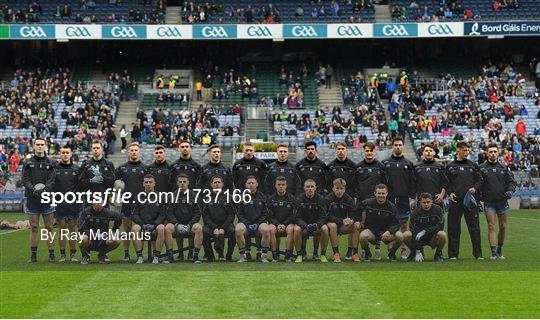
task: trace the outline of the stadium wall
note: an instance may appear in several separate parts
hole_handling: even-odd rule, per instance
[[[338,24],[249,24],[207,25],[122,25],[42,24],[0,25],[0,39],[7,40],[144,40],[205,40],[266,39],[278,40],[291,39],[351,39],[374,38],[430,38],[453,37],[489,37],[512,36],[540,36],[540,20],[536,21],[460,22],[436,23],[412,23]]]

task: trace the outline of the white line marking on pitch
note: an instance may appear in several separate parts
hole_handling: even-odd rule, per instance
[[[540,221],[540,219],[528,218],[514,217],[510,217],[508,218],[515,219],[525,220],[536,221]]]
[[[0,232],[0,236],[1,236],[15,232],[25,230],[27,229],[14,229],[16,230],[11,230],[1,233]]]

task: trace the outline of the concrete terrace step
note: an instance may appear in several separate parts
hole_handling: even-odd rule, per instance
[[[380,23],[381,22],[392,22],[390,6],[388,5],[375,5],[375,18],[376,22]]]
[[[335,75],[332,79],[332,88],[327,88],[324,86],[320,86],[318,89],[319,98],[319,102],[321,106],[339,106],[343,105],[342,93],[340,85],[336,82]]]
[[[176,24],[181,23],[181,7],[179,6],[170,6],[166,8],[168,9],[167,10],[165,18],[167,24]]]

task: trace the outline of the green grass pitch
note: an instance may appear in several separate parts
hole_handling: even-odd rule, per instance
[[[463,221],[460,259],[439,264],[431,261],[433,254],[431,249],[426,250],[427,261],[423,263],[386,262],[357,263],[325,264],[311,262],[299,264],[222,263],[155,265],[148,264],[138,265],[119,262],[122,254],[121,248],[109,254],[113,262],[103,265],[92,263],[86,266],[74,263],[47,263],[46,245],[41,242],[38,264],[28,264],[28,231],[3,231],[0,235],[0,318],[281,318],[540,318],[540,211],[516,210],[509,214],[509,229],[504,249],[506,260],[497,261],[472,259],[469,238]],[[484,257],[489,255],[485,218],[481,216]],[[20,214],[0,214],[0,217],[15,220],[24,216]],[[341,249],[343,254],[347,245],[343,236]]]

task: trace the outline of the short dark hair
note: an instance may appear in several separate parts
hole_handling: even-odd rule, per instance
[[[250,179],[255,179],[258,183],[258,181],[257,177],[253,175],[250,175],[246,177],[246,181]]]
[[[274,180],[277,181],[283,181],[287,182],[287,179],[283,176],[279,176]]]
[[[363,147],[363,149],[367,149],[366,148],[370,150],[374,150],[376,147],[376,145],[372,142],[366,142]]]
[[[435,151],[435,148],[433,144],[429,143],[425,144],[422,148],[423,152],[426,148],[429,148]]]
[[[93,140],[92,143],[92,145],[97,144],[98,144],[103,147],[103,143],[99,140]]]
[[[337,148],[339,146],[345,147],[346,148],[347,147],[346,143],[342,141],[339,141],[335,143],[335,147]]]
[[[468,147],[470,147],[469,143],[465,141],[461,141],[459,142],[458,142],[456,146],[457,146],[458,149]]]
[[[176,178],[176,180],[177,182],[179,178],[187,178],[189,182],[189,177],[188,175],[184,173],[180,173]]]
[[[145,174],[143,178],[144,179],[152,179],[156,180],[155,179],[154,175],[150,174]]]
[[[165,148],[165,147],[161,145],[157,145],[154,149],[155,151],[160,150],[164,150]]]
[[[498,146],[494,143],[490,143],[487,147],[486,151],[487,150],[489,150],[491,148],[497,148],[498,150]]]
[[[37,140],[41,140],[45,142],[46,144],[46,139],[42,137],[36,137],[34,140],[34,144]]]
[[[431,194],[426,192],[425,192],[421,194],[420,197],[422,199],[428,199],[432,200],[433,198]]]
[[[393,138],[392,140],[392,144],[393,146],[396,142],[401,141],[403,144],[403,138],[402,138],[398,136],[398,137]]]
[[[378,184],[375,186],[375,190],[380,189],[384,189],[388,190],[388,186],[385,184],[384,184],[380,183],[382,184]]]
[[[317,148],[316,143],[313,141],[309,141],[305,142],[304,148],[306,149],[311,146],[315,147],[315,149]]]
[[[191,143],[187,140],[182,140],[180,143],[180,145],[186,143],[189,145],[190,145],[191,148]]]
[[[209,146],[207,150],[207,152],[209,152],[216,148],[221,149],[220,145],[218,144],[213,144]]]
[[[215,179],[218,179],[222,181],[220,182],[224,182],[224,181],[223,177],[218,175],[214,175],[210,180],[211,183],[213,183]]]

